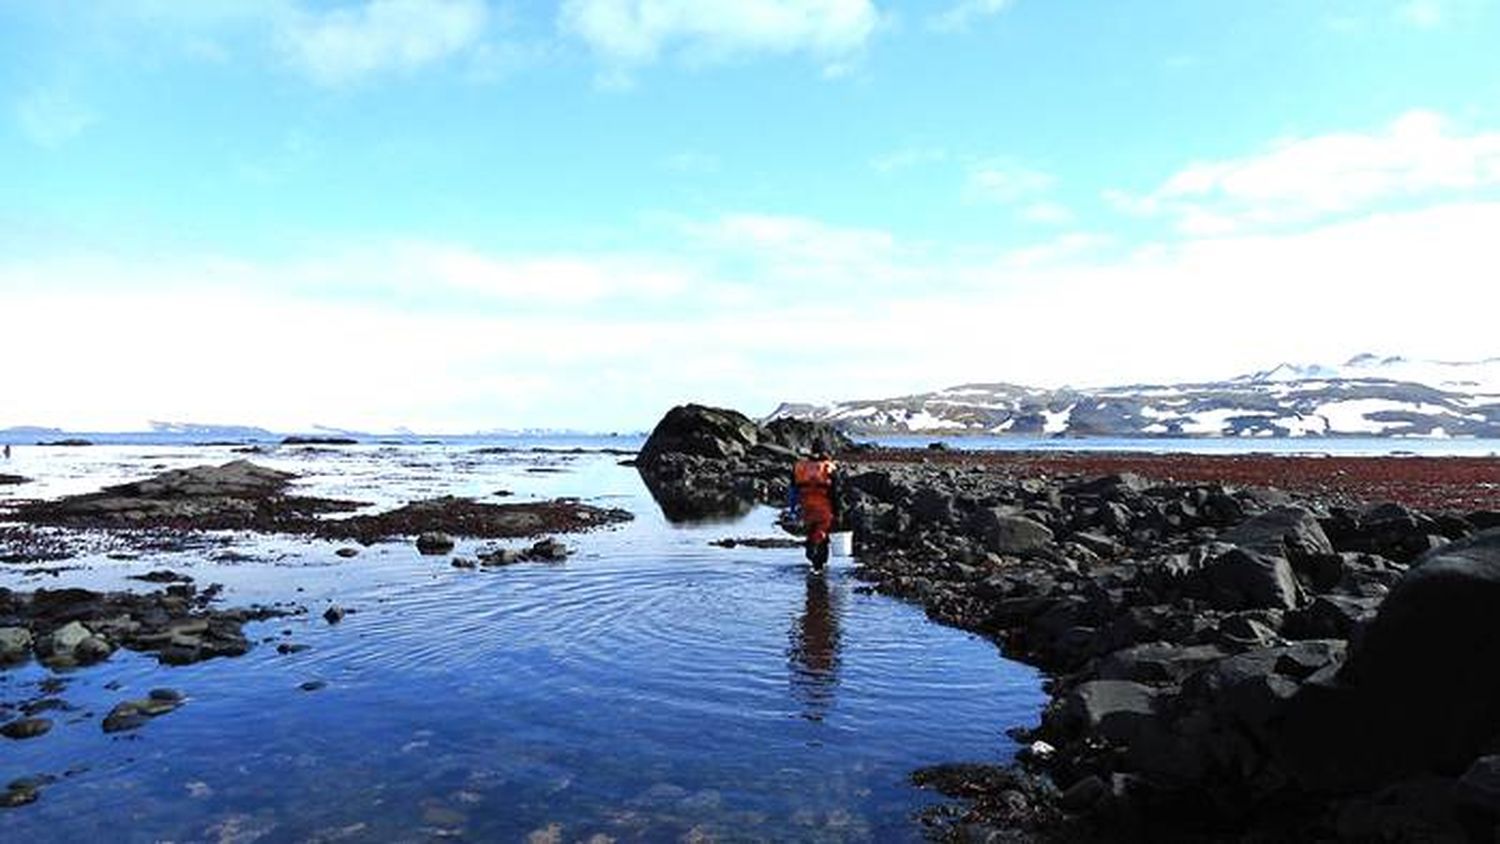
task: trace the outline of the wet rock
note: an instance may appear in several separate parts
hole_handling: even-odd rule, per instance
[[[450,564],[451,568],[471,570],[478,568],[478,562],[472,559],[461,557],[456,557],[451,560]]]
[[[177,573],[170,570],[156,570],[140,575],[131,575],[129,579],[152,583],[168,583],[193,582],[193,577]]]
[[[786,537],[751,537],[747,538],[724,538],[712,541],[708,544],[721,548],[732,549],[738,547],[745,547],[761,549],[774,549],[797,548],[802,546],[802,540]]]
[[[40,783],[34,778],[13,780],[0,795],[0,808],[15,808],[35,802],[40,795]]]
[[[416,546],[419,552],[424,555],[440,555],[450,553],[456,545],[454,539],[446,534],[436,532],[422,533],[416,540]]]
[[[336,549],[334,553],[341,558],[352,558],[358,556],[360,552],[357,548],[346,546]]]
[[[102,722],[102,728],[105,733],[113,733],[136,729],[146,724],[151,718],[131,703],[123,703],[115,706]]]
[[[10,739],[20,740],[42,735],[50,731],[53,725],[51,720],[44,718],[27,717],[9,722],[0,727],[0,734]]]
[[[33,639],[29,630],[23,627],[0,627],[0,666],[14,665],[26,661],[29,657],[33,643]]]
[[[323,618],[330,624],[336,624],[342,621],[346,613],[344,609],[334,603],[328,607],[323,614]]]
[[[294,654],[308,650],[311,646],[301,643],[285,642],[277,645],[276,649],[279,654],[286,655]]]
[[[326,681],[320,680],[305,681],[299,685],[299,690],[306,692],[320,691],[327,686]]]
[[[73,658],[79,665],[89,665],[105,660],[112,654],[114,649],[107,639],[96,636],[90,636],[79,642],[72,652]]]
[[[523,553],[516,549],[510,549],[500,548],[478,554],[479,562],[486,567],[497,567],[510,565],[523,561]]]
[[[530,560],[554,562],[559,562],[567,559],[569,552],[566,546],[561,542],[553,538],[546,538],[532,545],[525,553],[525,557]]]
[[[177,691],[166,689],[156,689],[151,692],[147,698],[122,702],[113,707],[103,721],[102,726],[104,732],[111,733],[137,729],[153,718],[174,711],[182,706],[186,699]]]

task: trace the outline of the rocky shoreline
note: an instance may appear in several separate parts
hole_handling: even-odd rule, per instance
[[[1320,489],[1309,466],[1262,456],[1260,474],[1294,479],[1293,490],[1240,485],[1185,471],[1189,467],[1251,465],[1249,461],[1112,456],[1106,472],[1086,457],[964,455],[953,453],[853,451],[844,452],[847,523],[855,530],[860,575],[881,591],[920,603],[934,619],[992,637],[1007,655],[1045,669],[1051,701],[1017,769],[948,765],[918,773],[918,781],[967,800],[964,807],[931,817],[940,832],[957,840],[1492,840],[1500,826],[1500,681],[1492,670],[1500,645],[1493,621],[1500,608],[1500,519],[1493,509],[1494,462],[1463,466],[1480,474],[1445,507],[1419,510],[1398,502],[1366,502],[1339,487],[1350,468],[1325,462]],[[700,518],[783,501],[789,458],[779,436],[730,411],[688,406],[668,414],[637,462],[651,490],[666,489],[671,515]],[[1421,501],[1439,502],[1444,485],[1430,478]],[[1124,471],[1133,459],[1153,477]],[[1405,464],[1432,475],[1431,464]]]

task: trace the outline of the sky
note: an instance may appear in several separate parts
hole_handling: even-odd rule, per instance
[[[90,0],[0,0],[0,424],[136,431],[155,421],[446,433],[539,427],[605,431],[647,430],[671,406],[692,400],[764,415],[781,403],[889,397],[974,382],[1086,386],[1225,378],[1286,362],[1337,362],[1364,351],[1454,361],[1500,356],[1500,0],[542,0]]]

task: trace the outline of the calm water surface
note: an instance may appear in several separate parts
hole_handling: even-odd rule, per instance
[[[310,614],[247,627],[259,644],[246,656],[174,668],[122,651],[102,665],[68,673],[62,697],[78,707],[43,738],[0,744],[0,783],[24,774],[76,772],[47,787],[38,803],[0,815],[6,841],[502,840],[671,840],[704,835],[726,840],[905,840],[920,837],[911,815],[934,798],[906,784],[911,768],[947,760],[1005,761],[1016,750],[1004,730],[1034,723],[1044,700],[1036,672],[998,657],[992,644],[927,622],[919,609],[859,591],[844,562],[822,577],[808,577],[798,550],[720,549],[707,543],[723,536],[776,536],[768,509],[733,524],[674,526],[664,522],[634,473],[608,454],[479,454],[471,444],[275,451],[252,460],[300,473],[299,491],[391,504],[448,493],[507,501],[568,495],[633,511],[637,520],[616,530],[565,538],[577,553],[566,563],[474,572],[453,569],[447,557],[421,557],[405,543],[372,546],[350,561],[335,557],[333,544],[231,535],[232,546],[117,561],[98,556],[53,576],[0,567],[0,585],[28,589],[61,585],[151,588],[123,576],[165,566],[226,587],[226,605],[296,599]],[[84,490],[174,467],[232,459],[227,447],[98,446],[84,449],[19,449],[8,470],[38,480],[0,495],[40,497]],[[190,702],[133,733],[104,735],[99,721],[112,705],[160,685],[183,690]],[[30,699],[49,672],[32,665],[0,674],[0,700]],[[319,615],[331,600],[352,611],[342,623],[328,626]],[[279,655],[281,640],[307,644],[306,652]],[[463,542],[457,555],[505,543]],[[328,685],[310,693],[298,687],[314,679]]]

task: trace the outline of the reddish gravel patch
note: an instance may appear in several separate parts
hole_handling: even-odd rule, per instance
[[[1500,511],[1500,458],[1391,456],[1377,457],[1289,456],[1262,454],[1221,455],[1064,452],[980,452],[889,449],[846,456],[849,464],[911,463],[952,466],[980,466],[1015,477],[1038,476],[1069,476],[1088,477],[1127,472],[1160,481],[1270,487],[1317,496],[1344,503],[1393,501],[1424,510],[1463,512],[1482,510]]]

